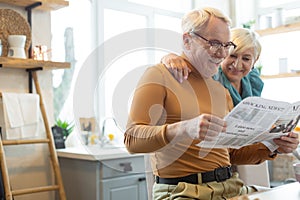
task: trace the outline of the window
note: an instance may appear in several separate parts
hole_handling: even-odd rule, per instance
[[[72,122],[74,121],[73,110],[73,94],[74,86],[79,69],[86,58],[92,51],[92,40],[90,40],[92,33],[92,15],[88,14],[92,12],[92,5],[90,1],[70,1],[68,7],[51,12],[51,32],[52,36],[51,41],[51,60],[62,62],[70,62],[72,68],[64,70],[53,70],[53,90],[55,98],[54,99],[54,113],[55,121],[58,117],[64,121]]]
[[[116,52],[124,47],[124,51],[120,51],[120,55],[114,55],[113,60],[109,60],[107,65],[101,66],[103,71],[100,74],[97,84],[98,99],[95,106],[98,111],[98,120],[103,121],[107,118],[115,118],[118,124],[121,128],[125,128],[132,94],[135,86],[144,69],[156,63],[160,62],[160,58],[171,51],[160,46],[159,33],[153,32],[154,29],[166,29],[179,35],[181,31],[181,18],[186,11],[191,9],[191,1],[174,0],[166,7],[166,1],[132,1],[120,0],[116,3],[108,0],[103,3],[103,7],[98,7],[97,13],[103,13],[102,23],[98,23],[99,36],[104,35],[99,40],[112,45],[107,45],[107,48],[104,47],[104,59],[116,53],[110,49],[114,44]],[[124,37],[129,33],[129,40],[120,40],[117,45],[113,43],[117,40]],[[155,28],[148,31],[145,31],[146,28]],[[139,41],[143,42],[139,46]],[[179,43],[176,47],[180,47]],[[183,4],[186,6],[181,6]]]
[[[180,0],[163,0],[165,1],[157,0],[129,0],[129,2],[135,3],[143,5],[154,8],[164,9],[165,10],[181,12],[185,12],[191,8],[192,6],[192,1]]]
[[[66,59],[67,47],[65,43],[66,38],[65,33],[66,29],[73,31],[73,66],[74,70],[71,75],[72,80],[67,81],[67,89],[69,88],[70,94],[65,96],[61,94],[55,98],[63,100],[59,102],[60,106],[57,109],[57,116],[64,119],[71,120],[75,117],[75,123],[80,118],[85,118],[96,117],[100,126],[103,123],[104,119],[113,117],[117,114],[113,110],[113,106],[117,88],[132,74],[136,76],[131,79],[130,87],[135,86],[135,82],[145,68],[159,62],[161,57],[170,51],[167,45],[163,45],[159,46],[162,40],[161,33],[152,31],[159,28],[169,32],[172,34],[163,33],[164,38],[175,37],[181,32],[181,19],[184,13],[192,8],[193,0],[166,0],[162,1],[154,0],[149,1],[145,0],[141,1],[127,0],[105,0],[101,1],[95,0],[89,1],[70,1],[70,6],[60,10],[52,12],[52,60],[71,62]],[[64,71],[56,71],[53,77],[54,87],[59,87],[61,82],[69,69]],[[136,34],[135,29],[140,34],[128,40],[117,41],[121,38],[131,33]],[[116,121],[123,126],[129,112],[126,111],[126,114]],[[131,48],[130,45],[143,41],[147,47],[142,46]],[[180,49],[181,44],[177,44],[172,41],[176,48],[171,48],[171,52]],[[130,99],[130,93],[127,102],[126,109],[129,109]],[[112,53],[114,56],[110,57]]]

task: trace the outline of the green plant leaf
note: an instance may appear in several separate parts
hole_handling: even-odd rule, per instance
[[[70,123],[66,121],[62,121],[61,119],[57,119],[56,123],[56,127],[57,126],[63,129],[63,134],[66,138],[70,133],[72,133],[73,130],[75,125],[74,125],[73,121],[72,123]]]

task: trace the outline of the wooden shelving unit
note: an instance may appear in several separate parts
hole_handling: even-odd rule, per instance
[[[298,77],[300,77],[300,72],[296,72],[298,73],[294,72],[294,73],[292,72],[290,73],[286,73],[271,75],[261,75],[260,77],[263,79],[268,79],[283,78]]]
[[[274,28],[270,28],[261,30],[256,30],[257,33],[261,36],[265,36],[272,35],[276,34],[285,33],[296,31],[300,31],[300,22],[295,23],[279,26]],[[270,79],[283,78],[296,77],[300,77],[300,72],[292,72],[290,73],[286,73],[271,75],[261,75],[261,78],[264,79]]]
[[[16,6],[26,7],[36,3],[40,3],[43,4],[35,9],[47,11],[60,9],[61,8],[66,7],[70,4],[69,3],[68,1],[60,0],[0,0],[0,3],[3,3]]]
[[[58,62],[48,61],[44,61],[29,59],[22,59],[6,57],[0,57],[0,68],[10,68],[29,69],[41,68],[44,70],[51,69],[49,70],[58,69],[65,69],[70,68],[70,63],[66,62]]]
[[[40,103],[40,109],[44,124],[46,134],[46,138],[42,139],[20,140],[4,140],[0,137],[0,156],[1,176],[2,180],[1,181],[4,191],[6,200],[13,200],[16,196],[57,190],[58,194],[60,200],[65,200],[66,196],[63,183],[56,151],[51,129],[48,119],[40,85],[39,83],[37,70],[50,70],[70,68],[70,63],[62,62],[43,61],[30,59],[22,59],[7,57],[0,57],[0,68],[11,68],[25,70],[28,72],[29,86],[29,93],[33,93],[33,84],[34,84],[36,93],[39,95]],[[52,165],[52,172],[55,178],[54,183],[46,186],[30,187],[22,189],[16,189],[11,187],[9,175],[6,163],[4,145],[12,145],[27,144],[29,145],[43,143],[48,144],[49,154],[49,158]],[[46,11],[56,10],[68,6],[70,2],[62,0],[42,0],[38,1],[34,0],[0,0],[0,3],[2,3],[10,5],[23,7],[27,12],[27,20],[31,26],[31,19],[32,9],[36,9]]]
[[[264,36],[268,35],[284,33],[295,31],[300,31],[300,22],[296,22],[298,23],[289,24],[280,26],[274,28],[270,28],[261,30],[256,30],[256,31],[260,36]]]

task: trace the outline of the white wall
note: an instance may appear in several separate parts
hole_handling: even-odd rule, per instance
[[[198,7],[203,7],[208,6],[217,8],[221,10],[227,14],[227,15],[231,14],[229,13],[230,9],[230,0],[208,0],[210,1],[206,0],[195,0],[195,5],[196,9]]]
[[[214,7],[219,9],[229,16],[232,21],[232,27],[239,26],[241,23],[241,19],[236,17],[237,16],[241,14],[241,12],[236,12],[240,10],[239,9],[247,7],[249,3],[250,4],[252,4],[250,0],[250,3],[247,1],[246,1],[242,3],[240,1],[234,0],[209,0],[211,1],[205,0],[195,0],[195,6],[196,8],[199,7],[207,6]],[[246,17],[247,19],[247,14]]]
[[[235,17],[236,27],[242,27],[242,24],[245,23],[246,23],[251,20],[255,20],[255,0],[248,1],[244,1],[234,0],[235,4],[235,9],[236,15]]]

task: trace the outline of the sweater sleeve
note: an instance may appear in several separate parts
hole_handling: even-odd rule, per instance
[[[166,93],[164,85],[163,73],[156,67],[149,67],[146,71],[140,80],[139,84],[136,88],[132,103],[127,125],[127,129],[125,133],[124,143],[127,149],[130,153],[146,153],[153,152],[163,147],[168,143],[165,132],[166,129],[164,108],[163,106]]]
[[[271,160],[275,159],[276,155],[274,158],[274,156],[270,157],[270,151],[264,144],[260,143],[257,143],[243,147],[239,149],[229,149],[230,157],[231,164],[234,165],[254,164],[259,164],[265,161],[266,160]]]

